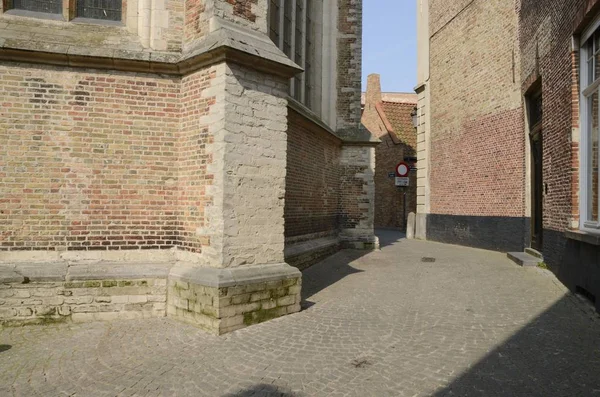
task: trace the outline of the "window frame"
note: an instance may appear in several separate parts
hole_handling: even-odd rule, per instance
[[[322,112],[319,96],[326,93],[316,90],[319,71],[316,70],[316,64],[323,64],[318,60],[322,55],[323,42],[316,40],[319,18],[323,19],[322,10],[318,6],[318,2],[314,0],[269,0],[269,6],[268,29],[269,35],[279,49],[294,62],[304,69],[305,71],[290,79],[289,96],[317,115],[321,116]],[[273,15],[271,9],[274,5],[278,7],[279,18]],[[291,22],[286,13],[286,5],[291,8]],[[271,21],[278,20],[278,26],[274,30]],[[297,48],[300,42],[302,48]],[[290,37],[285,36],[289,33]]]
[[[3,0],[1,13],[3,13],[33,18],[61,20],[65,22],[83,23],[107,25],[126,26],[127,16],[127,1],[120,0],[121,6],[120,20],[104,19],[97,19],[78,15],[79,1],[77,0],[61,0],[62,6],[62,11],[59,13],[50,13],[35,11],[19,8],[15,8],[14,0]]]
[[[593,180],[589,176],[590,171],[592,166],[589,151],[592,139],[591,134],[590,125],[593,109],[589,109],[589,98],[596,94],[598,98],[599,105],[597,110],[598,114],[598,119],[600,122],[600,76],[592,76],[593,81],[589,82],[589,67],[588,63],[589,59],[596,57],[596,62],[600,61],[600,48],[596,49],[592,46],[592,55],[589,54],[589,43],[591,39],[594,46],[596,33],[600,34],[600,17],[582,34],[579,47],[580,65],[580,128],[581,132],[580,137],[580,148],[579,152],[580,162],[579,182],[580,186],[580,230],[597,234],[600,234],[600,218],[598,221],[590,220],[589,215],[590,204],[589,195],[593,188]],[[596,161],[600,169],[600,150],[598,150]],[[600,199],[598,203],[597,213],[600,214]],[[597,188],[600,193],[600,178]],[[600,125],[598,133],[600,141]]]

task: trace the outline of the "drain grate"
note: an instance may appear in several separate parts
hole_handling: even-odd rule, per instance
[[[367,359],[361,358],[363,359],[356,359],[351,362],[351,365],[355,367],[356,368],[363,368],[372,365],[372,362]]]
[[[421,262],[426,263],[432,263],[436,262],[436,258],[430,257],[422,257],[421,260]]]

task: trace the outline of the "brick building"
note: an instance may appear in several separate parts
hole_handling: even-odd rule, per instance
[[[436,0],[419,0],[419,116],[419,150],[428,165],[418,176],[424,189],[418,210],[421,220],[421,235],[430,239],[504,251],[527,251],[529,255],[512,255],[519,261],[539,262],[542,255],[549,268],[571,289],[589,298],[600,310],[600,273],[598,219],[598,111],[597,48],[600,36],[600,2],[593,0],[560,1],[556,0],[476,1],[443,2]]]
[[[394,175],[395,169],[398,163],[403,161],[412,164],[416,158],[416,134],[411,115],[417,104],[417,95],[413,93],[382,93],[379,74],[368,75],[367,84],[367,90],[363,95],[362,104],[363,108],[362,123],[375,138],[379,139],[382,143],[376,147],[375,188],[375,227],[406,230],[406,217],[408,213],[416,211],[416,172],[411,171],[409,187],[396,187]]]
[[[159,0],[107,1],[100,4],[89,1],[3,1],[0,16],[0,241],[1,323],[95,320],[169,315],[219,334],[299,310],[301,275],[295,266],[305,266],[342,247],[372,248],[378,245],[373,232],[373,201],[374,139],[360,127],[362,1],[340,0],[324,3],[308,0]]]

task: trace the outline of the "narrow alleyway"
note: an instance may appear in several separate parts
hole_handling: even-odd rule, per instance
[[[403,239],[396,232],[382,232],[382,250],[368,254],[344,251],[304,272],[304,299],[302,312],[219,337],[210,336],[193,327],[169,319],[15,328],[0,330],[0,395],[153,396],[434,396],[591,396],[600,393],[600,318],[583,300],[568,293],[545,269],[517,267],[499,253]]]

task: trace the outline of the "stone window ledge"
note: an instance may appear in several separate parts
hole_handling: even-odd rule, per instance
[[[597,246],[600,246],[600,234],[595,234],[578,230],[567,230],[564,234],[566,238]]]

